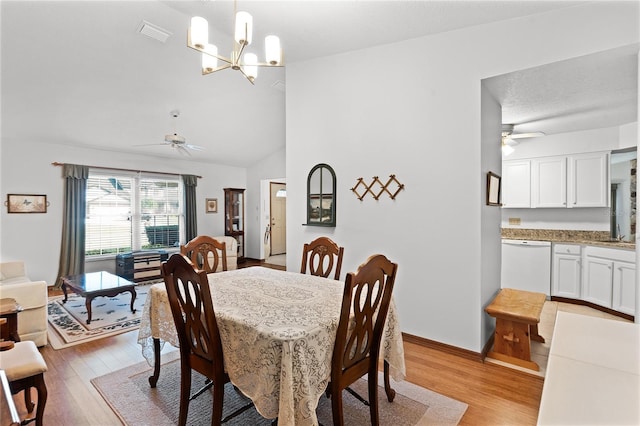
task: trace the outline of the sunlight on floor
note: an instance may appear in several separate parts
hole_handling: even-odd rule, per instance
[[[267,263],[286,267],[286,254],[279,254],[281,255],[276,255],[268,257],[265,261],[265,263]]]

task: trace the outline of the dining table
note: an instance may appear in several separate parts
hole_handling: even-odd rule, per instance
[[[207,274],[222,345],[225,368],[233,385],[251,399],[260,415],[268,419],[278,418],[278,425],[317,425],[316,407],[330,380],[332,355],[340,314],[344,285],[341,281],[295,272],[256,266]],[[154,388],[160,375],[160,353],[165,342],[179,348],[179,343],[164,282],[151,286],[143,309],[138,338],[144,358],[154,369],[149,381]],[[389,381],[389,375],[396,381],[404,381],[406,372],[402,337],[395,304],[392,298],[383,333],[380,356],[384,366],[385,390],[389,399],[393,398],[394,393]]]

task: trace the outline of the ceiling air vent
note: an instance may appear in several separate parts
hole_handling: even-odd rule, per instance
[[[158,26],[143,20],[138,28],[138,32],[144,35],[159,41],[163,43],[167,40],[172,33]]]

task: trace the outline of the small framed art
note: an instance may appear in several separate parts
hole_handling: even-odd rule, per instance
[[[501,186],[501,177],[496,174],[492,172],[487,172],[487,193],[486,204],[492,206],[501,206],[500,200]]]
[[[207,198],[206,201],[206,213],[217,213],[218,207],[218,203],[217,199],[213,198]]]
[[[47,213],[47,204],[46,195],[18,194],[8,194],[6,204],[8,209],[8,213]]]

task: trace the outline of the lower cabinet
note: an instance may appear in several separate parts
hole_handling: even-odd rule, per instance
[[[612,309],[631,315],[635,315],[636,287],[636,263],[622,262],[616,261],[614,263],[612,303]]]
[[[629,250],[582,245],[562,244],[554,244],[553,250],[552,283],[552,296],[583,300],[610,309],[630,315],[635,315],[636,277],[635,251]]]
[[[553,257],[552,290],[551,295],[554,296],[578,299],[580,298],[581,282],[581,245],[558,244],[554,244]]]

